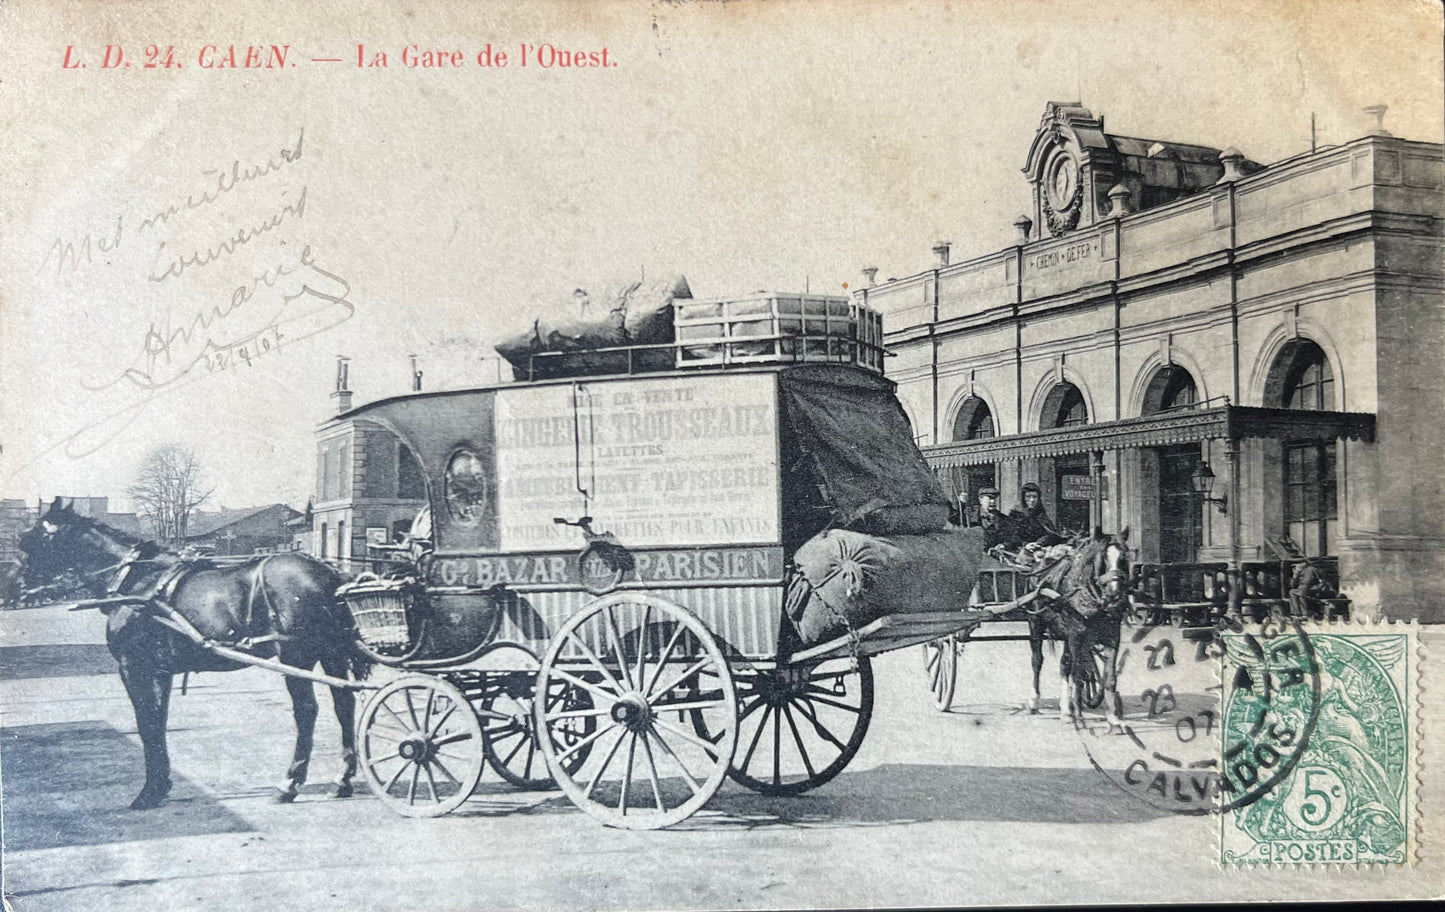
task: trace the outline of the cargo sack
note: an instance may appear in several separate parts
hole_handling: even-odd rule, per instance
[[[793,560],[797,575],[788,592],[787,609],[805,645],[814,645],[858,629],[886,615],[966,610],[980,567],[987,562],[981,529],[968,529],[881,538],[847,530],[832,529],[815,536],[796,550]]]
[[[676,360],[670,348],[632,352],[598,352],[602,349],[641,345],[669,345],[673,340],[672,300],[692,298],[685,277],[679,276],[660,282],[631,282],[595,295],[578,288],[573,303],[563,307],[592,314],[587,318],[538,317],[526,331],[500,341],[494,349],[512,365],[515,379],[521,380],[670,369]]]

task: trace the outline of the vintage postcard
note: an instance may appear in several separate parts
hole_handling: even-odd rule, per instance
[[[0,802],[0,876],[7,909],[631,910],[1056,906],[1137,903],[1438,899],[1445,895],[1445,417],[1445,13],[1438,2],[830,0],[243,3],[1,1],[0,16]]]

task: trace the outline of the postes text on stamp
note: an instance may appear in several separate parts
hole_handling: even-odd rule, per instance
[[[1312,864],[1409,864],[1415,857],[1415,832],[1418,651],[1414,627],[1357,624],[1319,626],[1305,634],[1316,680],[1311,688],[1292,675],[1280,676],[1270,641],[1223,635],[1221,732],[1226,746],[1222,774],[1253,795],[1251,801],[1226,804],[1220,817],[1220,861],[1229,865]],[[1276,742],[1289,742],[1292,762],[1283,774],[1266,778],[1265,768],[1278,767]],[[1272,779],[1266,789],[1250,785]]]

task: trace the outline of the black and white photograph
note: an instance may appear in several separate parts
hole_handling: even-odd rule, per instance
[[[0,881],[7,910],[529,910],[898,909],[1441,899],[1445,879],[1445,470],[1445,11],[1437,0],[1022,0],[615,0],[305,4],[0,1],[0,762]]]

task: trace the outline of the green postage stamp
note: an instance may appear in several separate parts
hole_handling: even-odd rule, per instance
[[[1390,624],[1280,625],[1255,635],[1224,634],[1221,661],[1222,706],[1220,786],[1226,798],[1220,816],[1220,861],[1226,865],[1335,864],[1348,865],[1407,865],[1415,861],[1417,811],[1419,718],[1418,685],[1420,657],[1414,625]]]

